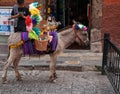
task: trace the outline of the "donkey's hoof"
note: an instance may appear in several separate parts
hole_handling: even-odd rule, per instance
[[[56,79],[49,79],[49,82],[54,83],[56,82]]]
[[[49,81],[52,82],[56,79],[55,78],[51,76],[50,75]]]
[[[53,80],[54,83],[58,82],[55,80],[57,79]]]
[[[51,75],[49,79],[51,83],[52,82],[56,82],[56,77],[57,79],[56,73],[55,75]]]
[[[21,76],[20,78],[17,78],[17,81],[22,81],[22,80]]]
[[[55,72],[54,74],[54,78],[56,79],[57,78],[57,74]]]
[[[2,77],[2,83],[5,84],[8,82],[6,78],[4,77]]]

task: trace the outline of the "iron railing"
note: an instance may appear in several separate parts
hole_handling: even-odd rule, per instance
[[[107,76],[112,85],[114,89],[116,94],[120,94],[120,51],[110,40],[110,36],[107,32],[104,36],[104,42],[103,55],[102,70],[102,74],[107,74]]]

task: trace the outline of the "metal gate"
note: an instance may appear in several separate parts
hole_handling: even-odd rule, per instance
[[[110,40],[110,36],[108,33],[104,35],[104,42],[103,55],[102,70],[102,74],[107,74],[107,76],[112,85],[114,89],[116,94],[120,94],[120,51]]]

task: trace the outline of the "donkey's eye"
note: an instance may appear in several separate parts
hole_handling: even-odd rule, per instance
[[[85,33],[82,35],[87,36],[87,34]]]

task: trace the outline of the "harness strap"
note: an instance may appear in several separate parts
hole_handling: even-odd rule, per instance
[[[74,29],[76,39],[77,38],[78,38],[81,44],[85,44],[84,43],[82,40],[77,34],[76,30]]]
[[[23,41],[21,41],[15,44],[13,44],[9,46],[11,50],[11,48],[16,48],[20,46],[25,42]]]

